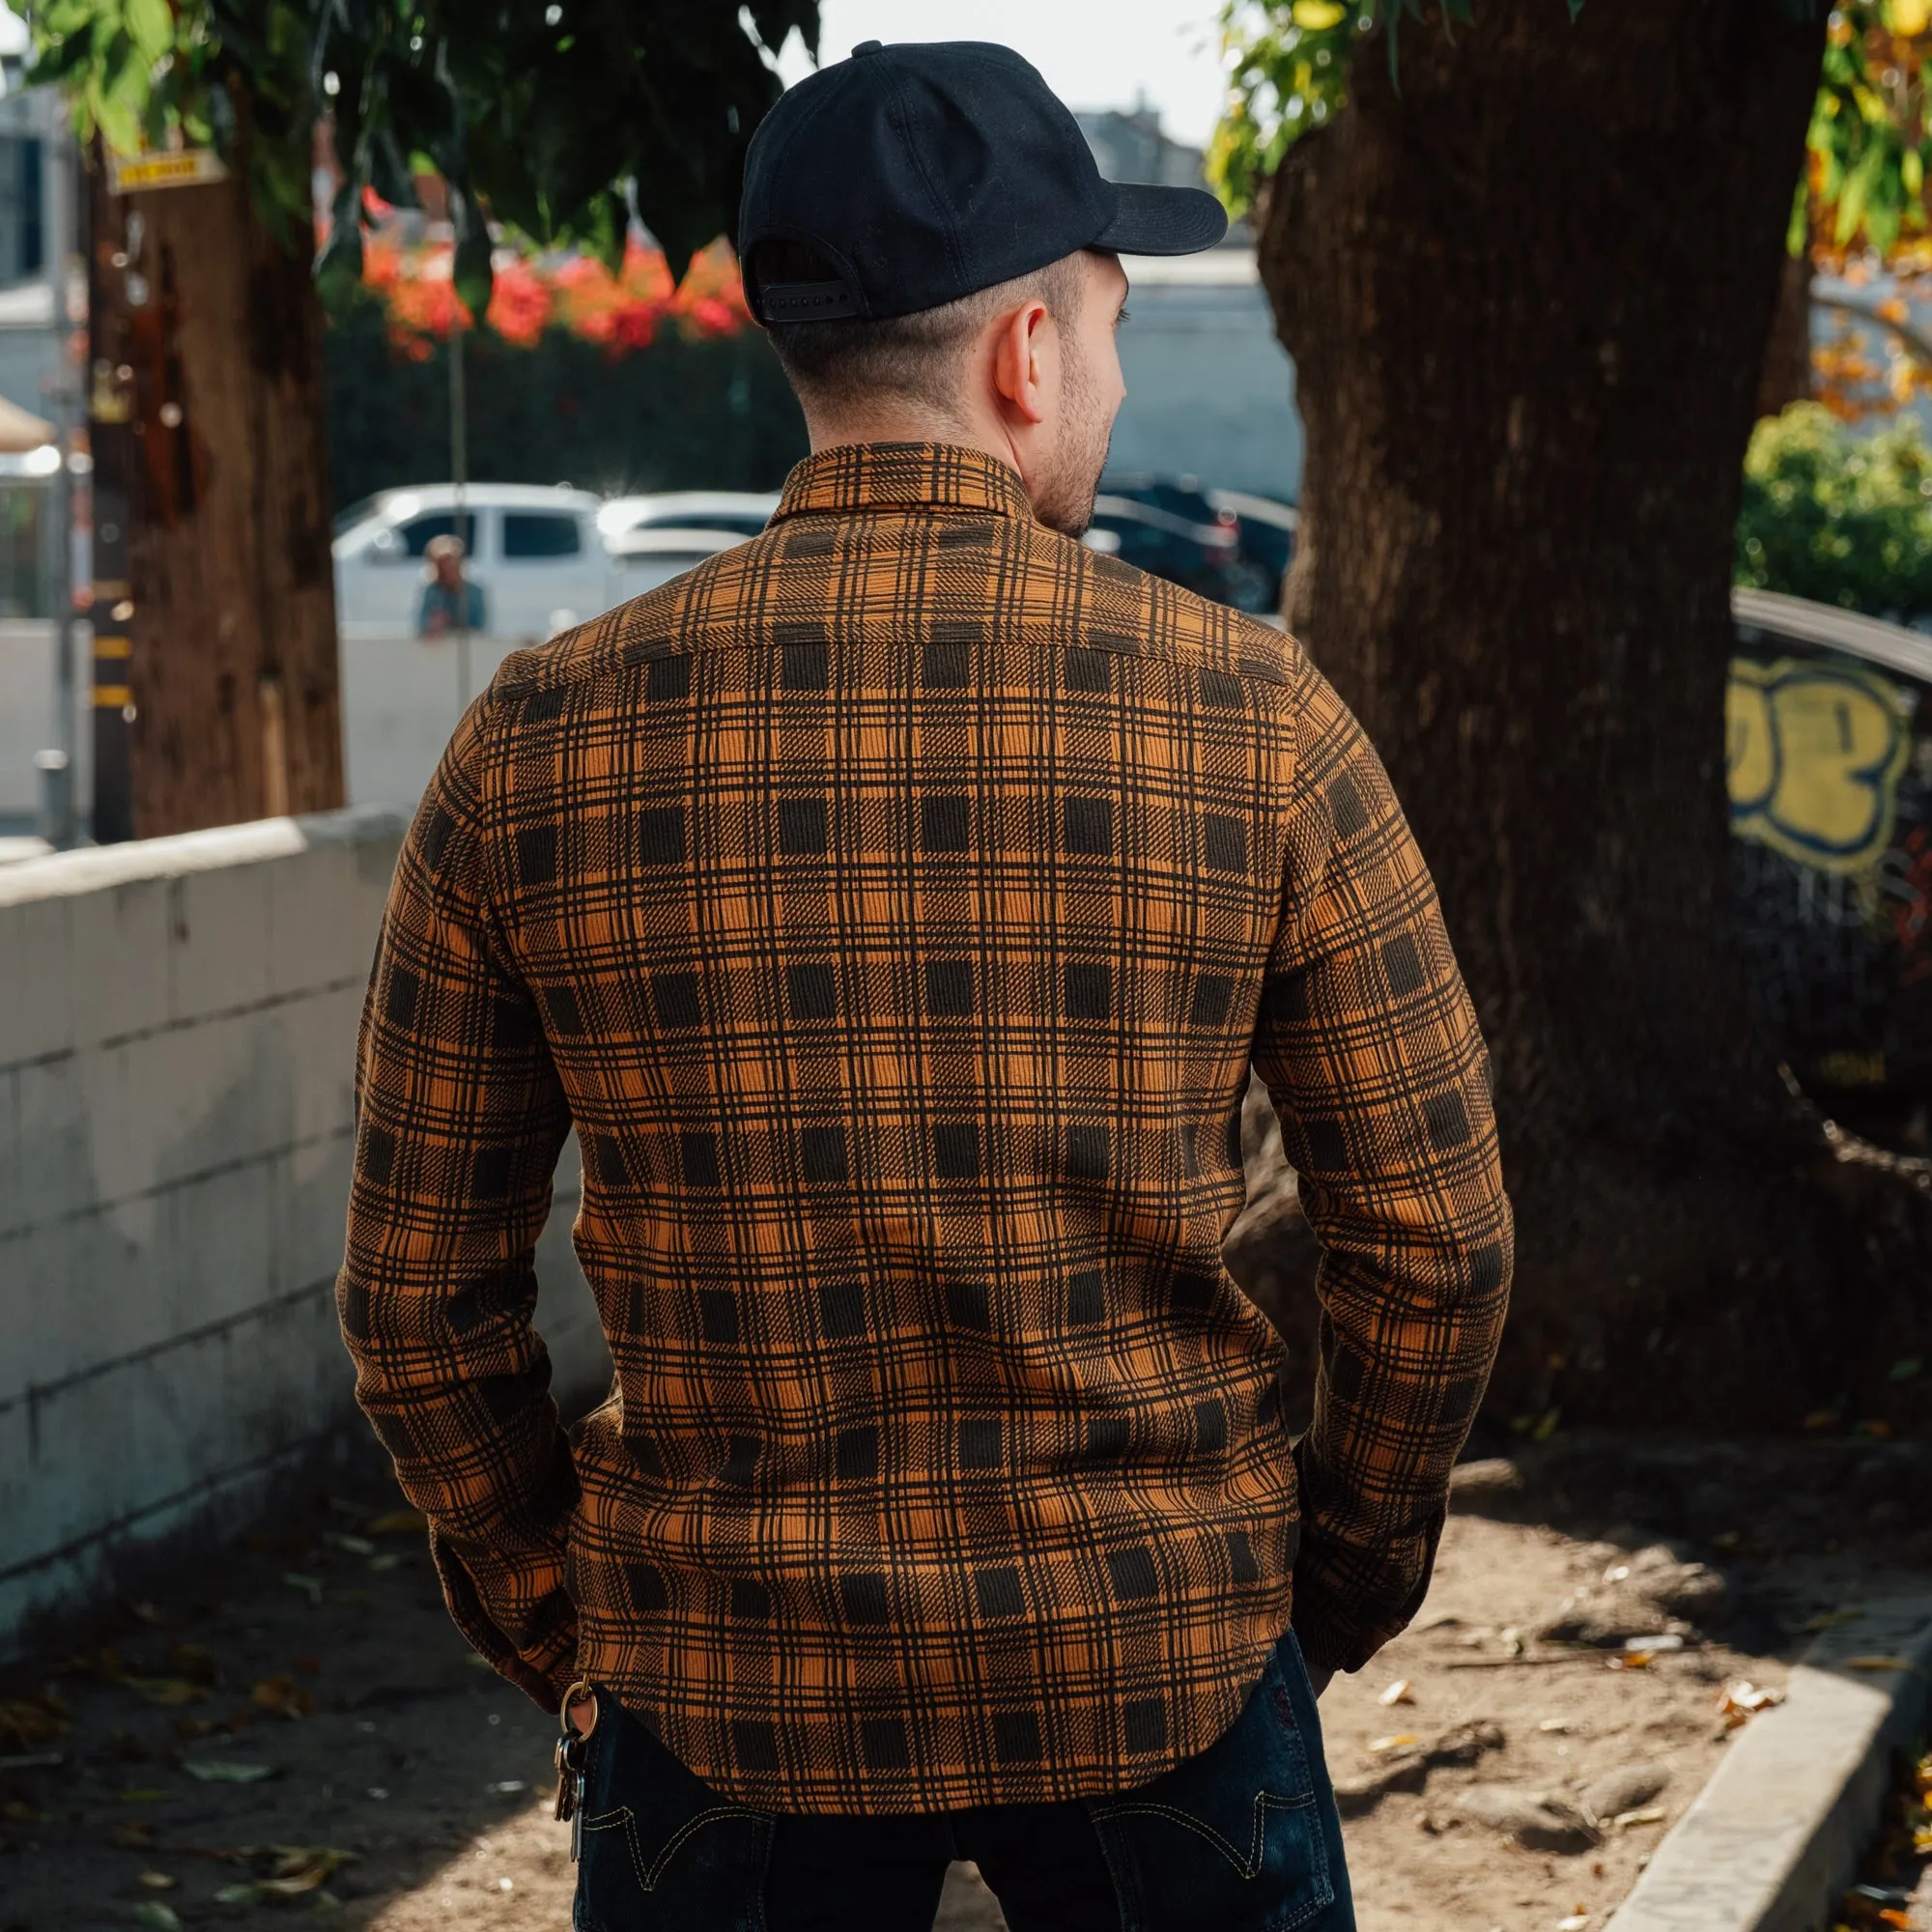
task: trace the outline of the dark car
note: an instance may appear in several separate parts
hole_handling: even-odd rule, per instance
[[[1821,1098],[1921,1102],[1932,1095],[1932,638],[1855,613],[1775,593],[1742,590],[1732,593],[1738,639],[1726,701],[1726,756],[1737,897],[1758,994],[1784,1057],[1806,1091]]]
[[[1235,524],[1210,518],[1207,521],[1127,497],[1104,494],[1097,497],[1087,539],[1092,547],[1119,554],[1126,562],[1211,599],[1244,610],[1265,611],[1265,575],[1242,555]]]
[[[1279,610],[1282,582],[1292,556],[1294,508],[1256,495],[1208,489],[1192,476],[1172,477],[1132,471],[1112,473],[1102,478],[1101,491],[1109,497],[1133,501],[1200,528],[1233,533],[1235,554],[1216,563],[1208,585],[1189,582],[1189,587],[1246,611],[1264,615]]]

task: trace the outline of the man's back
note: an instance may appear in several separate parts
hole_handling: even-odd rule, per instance
[[[1294,1610],[1344,1662],[1399,1628],[1435,1534],[1428,1517],[1492,1349],[1509,1241],[1476,1035],[1421,867],[1371,752],[1293,639],[1100,557],[1038,525],[1009,469],[963,448],[873,445],[830,449],[800,467],[768,533],[549,648],[513,658],[453,745],[410,839],[364,1035],[364,1147],[344,1292],[345,1321],[404,1474],[439,1423],[401,1399],[416,1378],[488,1480],[423,1465],[450,1600],[480,1648],[554,1694],[574,1670],[611,1687],[701,1777],[771,1809],[900,1811],[1063,1798],[1157,1775],[1222,1735]],[[1296,1472],[1275,1396],[1279,1344],[1220,1267],[1220,1239],[1243,1201],[1236,1123],[1252,1055],[1288,1108],[1287,1140],[1325,1226],[1340,1363],[1315,1435],[1349,1459],[1356,1533],[1387,1574],[1364,1563],[1346,1523],[1297,1559]],[[527,1336],[528,1259],[557,1149],[574,1122],[586,1174],[577,1238],[618,1368],[612,1397],[563,1448]],[[1398,1266],[1414,1290],[1415,1374],[1349,1341]],[[434,1304],[455,1267],[472,1283],[454,1308]]]

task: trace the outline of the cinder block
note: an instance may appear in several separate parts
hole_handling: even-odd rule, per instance
[[[166,1339],[176,1329],[172,1294],[175,1260],[169,1244],[170,1224],[163,1200],[150,1196],[108,1212],[79,1214],[0,1237],[0,1403],[14,1399],[30,1388],[45,1388]]]
[[[0,1066],[68,1051],[72,1046],[74,1035],[71,973],[69,964],[70,931],[67,898],[58,896],[0,904]]]
[[[299,862],[270,860],[187,871],[170,882],[169,1013],[178,1022],[256,1006],[270,994],[270,875],[275,865]]]
[[[348,1198],[353,1157],[353,1141],[347,1130],[325,1141],[300,1146],[277,1157],[274,1172],[276,1208],[278,1291],[283,1293],[333,1278],[340,1268],[345,1246]]]
[[[169,1015],[170,882],[163,877],[127,879],[96,890],[72,892],[67,899],[70,933],[69,969],[73,1010],[73,1046],[78,1050],[150,1030],[164,1023]]]
[[[168,1290],[172,1332],[180,1332],[231,1317],[274,1297],[284,1286],[277,1250],[278,1208],[273,1159],[265,1158],[179,1184],[168,1191],[170,1275]]]
[[[262,867],[267,887],[270,986],[280,996],[310,991],[365,974],[375,936],[365,926],[354,847],[332,839]]]
[[[275,1050],[290,1091],[290,1130],[284,1144],[293,1144],[347,1131],[353,1126],[356,1038],[363,995],[360,984],[349,983],[274,1008]]]
[[[10,1168],[0,1171],[0,1232],[32,1226],[89,1206],[98,1199],[92,1127],[87,1115],[80,1058],[71,1057],[15,1067],[13,1080],[17,1141],[16,1157]]]
[[[290,1077],[281,1063],[277,1009],[242,1011],[169,1028],[114,1048],[124,1069],[125,1109],[134,1130],[155,1153],[157,1182],[164,1183],[262,1154],[292,1137],[294,1110]]]

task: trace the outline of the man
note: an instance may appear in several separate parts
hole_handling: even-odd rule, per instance
[[[431,570],[422,591],[417,617],[417,636],[427,638],[442,637],[460,629],[478,631],[487,629],[487,608],[483,586],[466,580],[462,568],[466,551],[462,540],[451,533],[432,538],[423,552]]]
[[[514,656],[458,730],[401,857],[363,1028],[355,1188],[340,1301],[362,1401],[424,1511],[451,1612],[480,1652],[566,1722],[559,1812],[575,1809],[582,1926],[925,1928],[951,1858],[977,1860],[1015,1932],[1353,1924],[1313,1690],[1400,1631],[1424,1594],[1455,1457],[1492,1363],[1512,1252],[1481,1044],[1421,862],[1372,750],[1295,641],[1080,546],[1122,387],[1113,338],[1126,286],[1118,255],[1209,246],[1225,224],[1204,193],[1102,183],[1073,121],[1024,60],[993,45],[867,45],[787,94],[752,144],[741,224],[749,297],[797,387],[812,439],[767,533],[543,649]],[[1297,1445],[1281,1418],[1278,1340],[1221,1269],[1220,1241],[1243,1201],[1237,1122],[1251,1059],[1272,1090],[1327,1262],[1315,1423]],[[574,1125],[585,1171],[576,1239],[617,1366],[611,1396],[566,1439],[547,1394],[530,1264],[560,1146]]]

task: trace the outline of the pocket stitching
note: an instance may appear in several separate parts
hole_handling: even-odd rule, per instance
[[[765,1814],[742,1805],[714,1806],[693,1816],[668,1839],[654,1863],[647,1868],[642,1859],[634,1813],[631,1807],[625,1804],[613,1810],[583,1818],[584,1833],[622,1829],[637,1880],[645,1893],[652,1893],[669,1861],[689,1837],[709,1823],[739,1817],[761,1820]]]
[[[1211,1827],[1178,1806],[1143,1802],[1111,1805],[1097,1814],[1108,1819],[1138,1815],[1163,1816],[1192,1831],[1215,1846],[1245,1881],[1252,1881],[1261,1871],[1265,1855],[1265,1814],[1269,1807],[1285,1813],[1311,1808],[1316,1802],[1313,1792],[1304,1797],[1285,1798],[1266,1791],[1257,1793],[1254,1803],[1254,1826],[1248,1857],[1244,1859],[1236,1846]],[[1325,1848],[1321,1845],[1319,1832],[1315,1836],[1325,1881]]]

